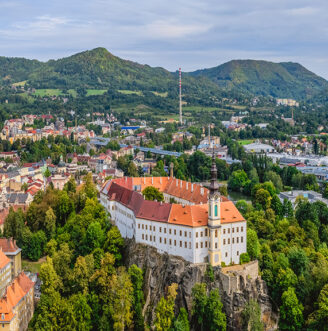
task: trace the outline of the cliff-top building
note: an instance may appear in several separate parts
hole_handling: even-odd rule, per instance
[[[203,187],[199,185],[173,178],[172,173],[170,177],[127,177],[111,180],[105,183],[100,194],[101,202],[110,214],[114,223],[118,227],[123,238],[134,238],[136,242],[153,246],[161,253],[167,253],[171,255],[179,256],[192,263],[199,263],[210,262],[213,266],[233,263],[239,264],[240,254],[246,253],[246,233],[247,227],[246,222],[233,203],[219,194],[217,179],[217,171],[214,158],[211,170],[211,181],[209,189]],[[164,195],[164,202],[151,201],[145,200],[141,192],[148,186],[153,186],[159,189]]]

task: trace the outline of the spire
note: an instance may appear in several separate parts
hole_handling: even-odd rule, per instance
[[[211,181],[209,189],[210,189],[210,194],[211,196],[218,192],[219,188],[219,186],[217,180],[217,170],[216,166],[214,150],[213,151],[212,158],[211,175]]]

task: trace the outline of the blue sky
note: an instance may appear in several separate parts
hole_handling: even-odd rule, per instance
[[[67,56],[77,52],[101,46],[106,48],[114,54],[123,58],[155,66],[161,66],[173,71],[180,66],[186,71],[215,66],[233,59],[261,59],[275,61],[290,61],[299,62],[316,73],[328,79],[328,2],[324,0],[195,0],[87,0],[0,0],[0,55],[25,57],[45,60]]]

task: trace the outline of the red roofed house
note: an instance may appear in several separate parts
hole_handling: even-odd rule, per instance
[[[246,234],[247,226],[246,221],[232,202],[219,194],[215,161],[213,158],[211,173],[212,177],[210,187],[207,189],[197,184],[193,184],[170,177],[121,178],[108,181],[103,186],[100,195],[101,202],[111,215],[113,221],[120,231],[123,237],[134,238],[137,243],[142,243],[155,247],[159,252],[179,256],[192,263],[200,263],[209,262],[214,266],[222,264],[239,263],[241,253],[246,253]],[[166,202],[146,201],[140,193],[146,186],[154,186],[163,193]],[[172,198],[178,203],[169,203]]]

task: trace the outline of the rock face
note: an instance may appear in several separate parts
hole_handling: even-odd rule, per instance
[[[218,288],[227,318],[227,330],[241,330],[241,313],[246,303],[253,298],[259,303],[262,314],[262,321],[264,322],[266,330],[274,330],[278,328],[278,314],[274,311],[265,282],[258,275],[258,265],[257,260],[245,265],[222,268],[214,268],[214,281],[211,283],[206,275],[207,264],[192,264],[180,258],[166,254],[159,254],[156,249],[141,244],[137,244],[132,240],[126,240],[125,260],[127,268],[134,264],[145,271],[144,277],[145,283],[145,303],[144,312],[145,320],[151,325],[155,317],[155,309],[157,304],[160,299],[166,292],[167,287],[173,283],[178,283],[178,292],[176,300],[176,307],[185,307],[190,315],[192,304],[192,298],[191,294],[193,286],[197,283],[206,282],[210,289]]]

